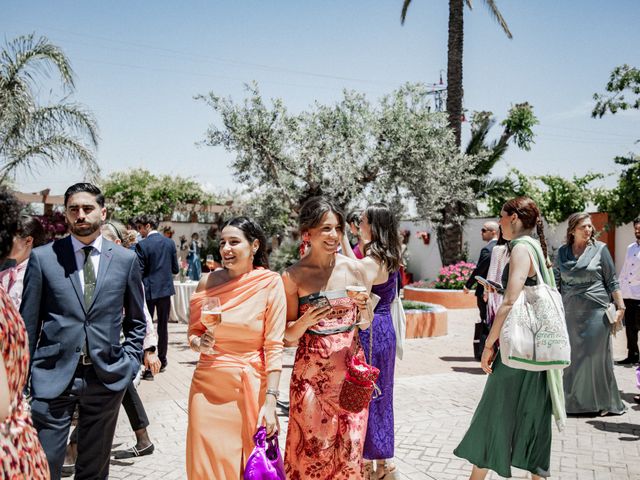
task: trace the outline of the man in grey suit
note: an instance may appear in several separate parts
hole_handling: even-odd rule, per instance
[[[33,250],[25,275],[21,313],[27,329],[31,362],[30,369],[30,389],[33,420],[48,460],[52,479],[60,479],[71,419],[77,405],[79,411],[78,438],[78,456],[76,462],[76,479],[108,479],[110,453],[119,407],[126,389],[140,366],[145,328],[141,275],[135,253],[119,247],[102,237],[100,227],[106,216],[104,197],[98,188],[88,182],[70,186],[65,193],[65,216],[71,232],[70,236]],[[120,340],[121,330],[124,334],[124,342]]]

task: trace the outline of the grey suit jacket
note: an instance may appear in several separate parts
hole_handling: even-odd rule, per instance
[[[110,390],[117,391],[125,389],[139,368],[142,357],[142,344],[146,328],[143,310],[144,301],[140,271],[135,253],[104,239],[96,281],[96,287],[91,306],[85,308],[82,288],[70,236],[33,250],[25,273],[23,297],[20,311],[25,323],[29,339],[31,395],[35,398],[51,399],[58,397],[69,384],[77,367],[85,341],[98,378]],[[120,342],[120,331],[124,332],[125,342]]]

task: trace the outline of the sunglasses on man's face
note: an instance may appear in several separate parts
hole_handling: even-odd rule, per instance
[[[481,232],[484,233],[492,231],[486,228],[481,228]]]

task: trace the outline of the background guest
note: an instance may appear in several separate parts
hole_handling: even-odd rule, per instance
[[[618,363],[623,365],[627,364],[629,365],[637,363],[640,359],[638,345],[638,331],[640,328],[640,215],[633,220],[634,233],[636,241],[632,243],[628,246],[623,266],[620,275],[620,285],[622,295],[626,309],[624,317],[628,353],[626,358]]]
[[[469,277],[464,287],[465,293],[468,293],[475,283],[476,285],[475,292],[480,318],[481,328],[476,328],[476,332],[482,331],[480,338],[474,339],[474,355],[477,360],[480,360],[488,328],[487,319],[487,304],[484,298],[484,288],[481,283],[476,282],[475,276],[486,278],[488,272],[491,259],[491,252],[497,242],[499,231],[499,225],[493,221],[489,221],[484,223],[481,229],[482,241],[487,242],[481,250],[479,258],[476,267]]]
[[[348,362],[354,351],[364,361],[363,352],[356,349],[358,312],[365,307],[366,294],[352,298],[347,296],[346,287],[366,281],[366,271],[361,263],[336,252],[343,238],[345,221],[343,213],[329,201],[320,197],[313,197],[305,202],[299,213],[300,232],[310,244],[309,253],[282,274],[287,298],[287,328],[284,336],[288,343],[298,343],[290,385],[290,412],[285,453],[285,467],[288,479],[311,478],[341,480],[357,480],[362,478],[362,451],[366,434],[368,407],[357,413],[346,411],[339,404],[340,390],[344,381]],[[365,328],[369,326],[370,318],[358,326]],[[323,303],[313,304],[322,298]]]
[[[242,480],[244,472],[244,464],[254,448],[253,436],[258,425],[265,424],[269,437],[277,432],[276,403],[281,369],[286,310],[286,302],[282,280],[278,274],[267,269],[266,238],[259,225],[245,217],[237,217],[228,221],[221,231],[220,250],[225,268],[204,275],[191,300],[188,335],[190,347],[201,355],[194,373],[189,394],[186,461],[188,478],[202,480],[218,479]],[[216,296],[220,304],[221,322],[214,328],[201,313],[206,303]]]
[[[562,296],[571,347],[571,365],[564,370],[564,384],[566,408],[567,413],[574,414],[598,412],[602,414],[611,413],[620,414],[625,411],[614,375],[610,336],[612,326],[609,321],[606,312],[612,298],[617,307],[616,321],[621,323],[624,312],[624,304],[615,272],[615,266],[606,244],[595,240],[595,231],[589,213],[574,213],[568,219],[566,242],[558,251],[554,264],[554,272],[557,284]]]
[[[491,252],[491,258],[487,274],[486,279],[501,284],[502,280],[502,275],[509,258],[509,254],[507,242],[502,234],[501,228],[499,231],[499,236],[495,245]],[[484,292],[485,297],[485,301],[487,305],[487,324],[490,328],[503,298],[503,293],[492,290]]]
[[[370,334],[373,329],[372,364],[380,370],[380,374],[376,382],[382,393],[372,400],[369,406],[368,424],[363,454],[365,461],[365,477],[371,477],[373,472],[373,460],[377,461],[375,471],[377,479],[383,479],[396,472],[396,466],[391,461],[394,456],[394,422],[393,393],[396,350],[396,337],[390,310],[391,303],[398,294],[400,279],[399,271],[401,259],[401,239],[399,234],[397,218],[386,204],[379,203],[368,206],[362,214],[358,232],[364,244],[364,257],[362,261],[372,285],[371,293],[376,294],[380,299],[374,310],[374,318],[371,329],[360,331],[360,339],[365,352],[369,352]],[[349,253],[349,244],[343,240],[343,251]]]
[[[158,233],[157,229],[158,223],[157,219],[151,215],[141,215],[135,221],[137,230],[143,238],[136,246],[136,250],[141,270],[147,307],[152,319],[157,311],[158,332],[158,356],[161,362],[160,372],[164,371],[168,363],[167,357],[168,341],[168,324],[171,306],[171,296],[175,294],[175,288],[173,282],[173,275],[179,273],[179,268],[175,246],[173,241]]]
[[[349,231],[353,240],[350,243],[354,254],[357,259],[362,259],[364,256],[364,242],[361,236],[359,228],[360,223],[362,214],[362,211],[358,209],[359,210],[354,210],[348,213],[346,220]],[[346,231],[344,236],[347,236]]]
[[[33,425],[28,403],[23,393],[27,381],[29,360],[27,332],[16,307],[5,291],[4,287],[0,286],[0,450],[0,473],[3,478],[14,479],[49,480],[49,470],[47,460]],[[4,188],[0,187],[0,257],[0,261],[4,260],[11,250],[18,230],[19,214],[22,207],[18,200]]]
[[[188,249],[187,261],[188,263],[188,275],[191,280],[195,281],[199,281],[202,273],[202,266],[200,258],[201,246],[198,233],[194,232],[190,243]]]
[[[20,218],[17,232],[13,239],[12,247],[7,259],[15,260],[15,266],[10,267],[0,273],[0,283],[5,289],[17,309],[19,309],[22,297],[23,287],[23,281],[30,254],[32,249],[44,244],[46,236],[45,230],[40,222],[37,218],[23,214]]]

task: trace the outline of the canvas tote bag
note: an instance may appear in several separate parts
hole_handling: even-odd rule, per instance
[[[524,287],[506,319],[500,334],[500,348],[502,362],[509,367],[532,371],[541,371],[553,369],[563,369],[570,365],[571,353],[562,299],[554,284],[554,279],[545,266],[544,278],[539,266],[544,264],[544,256],[538,243],[529,237],[517,239],[517,243],[526,243],[536,273],[537,285]]]

